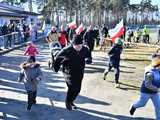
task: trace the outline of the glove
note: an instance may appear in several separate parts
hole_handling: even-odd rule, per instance
[[[86,58],[85,60],[86,64],[91,64],[92,62],[92,58]]]
[[[38,81],[41,81],[41,78],[40,77],[36,77],[37,82]]]

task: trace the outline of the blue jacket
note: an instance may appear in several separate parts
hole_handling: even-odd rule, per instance
[[[150,69],[146,70],[144,75],[144,79],[141,86],[141,91],[142,93],[146,93],[150,94],[157,93],[158,92],[158,88],[160,88],[160,71],[158,69],[151,67]],[[149,77],[147,77],[148,74]]]

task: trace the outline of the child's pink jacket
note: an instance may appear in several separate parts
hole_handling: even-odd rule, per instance
[[[38,55],[38,52],[35,46],[28,46],[25,51],[24,54],[25,55],[32,56],[36,56],[37,53]]]

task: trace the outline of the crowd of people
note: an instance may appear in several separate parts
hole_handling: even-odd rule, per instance
[[[150,42],[151,44],[151,38],[150,33],[151,33],[149,28],[145,25],[143,29],[141,29],[138,27],[135,29],[131,29],[129,26],[127,29],[125,35],[126,33],[125,38],[125,40],[128,42],[137,43],[141,43],[141,42],[149,44]],[[155,41],[155,44],[158,44],[160,39],[160,30],[159,28],[157,35],[157,41]]]
[[[16,35],[19,41],[19,43],[24,42],[30,41],[29,40],[31,36],[33,38],[31,38],[34,42],[37,38],[37,26],[32,23],[31,24],[30,26],[24,22],[23,24],[17,23],[14,21],[10,21],[12,22],[7,23],[9,22],[5,22],[4,25],[3,24],[0,28],[0,48],[2,51],[2,47],[5,49],[11,48],[14,43],[16,38],[15,37]]]
[[[69,111],[76,107],[74,103],[74,101],[78,95],[81,89],[81,85],[83,77],[84,72],[85,64],[91,64],[92,62],[92,56],[91,52],[93,51],[94,47],[95,39],[97,38],[98,40],[98,33],[97,29],[93,29],[93,26],[89,25],[88,29],[84,30],[77,34],[76,31],[76,27],[69,28],[65,31],[64,27],[62,24],[60,31],[57,31],[57,29],[54,25],[52,28],[48,35],[47,34],[46,40],[48,43],[51,55],[51,58],[54,59],[50,68],[54,69],[55,73],[56,71],[57,73],[62,65],[62,71],[64,74],[64,78],[65,78],[68,89],[65,102],[66,103],[66,107]],[[18,80],[19,82],[23,81],[28,95],[28,101],[27,110],[30,111],[32,106],[32,105],[36,103],[37,87],[38,83],[42,78],[42,72],[40,68],[40,65],[37,63],[36,56],[40,52],[30,38],[30,40],[25,50],[24,55],[27,55],[28,57],[26,61],[20,65],[21,71]],[[60,46],[61,50],[53,58],[52,49],[54,47],[58,47],[56,46]],[[105,34],[103,35],[108,34],[108,31],[102,33]],[[103,32],[105,29],[107,30],[107,28],[104,29],[103,27]]]
[[[48,43],[52,58],[54,61],[50,67],[54,72],[58,72],[61,68],[68,88],[66,97],[65,102],[66,108],[69,110],[76,109],[74,102],[81,90],[82,81],[84,73],[85,64],[92,64],[92,52],[94,49],[94,43],[99,44],[101,40],[98,36],[100,31],[95,27],[93,30],[93,26],[90,25],[87,29],[83,30],[80,32],[76,32],[76,27],[69,28],[65,30],[62,24],[60,31],[57,31],[57,28],[53,26],[50,32],[46,38],[46,40]],[[155,53],[152,57],[151,65],[146,68],[144,75],[144,79],[141,86],[141,94],[139,100],[133,104],[129,112],[132,116],[136,109],[144,106],[150,98],[153,102],[155,108],[156,118],[157,120],[160,119],[160,106],[158,90],[160,87],[160,76],[159,72],[160,68],[160,53]],[[42,78],[42,72],[40,68],[40,64],[36,63],[36,55],[40,52],[32,42],[29,42],[27,47],[23,55],[28,55],[28,60],[20,65],[21,69],[20,75],[18,80],[24,82],[25,86],[28,96],[28,101],[27,110],[30,111],[33,104],[36,104],[37,86],[39,82]],[[118,88],[120,87],[119,81],[120,71],[120,62],[121,58],[120,57],[123,50],[124,40],[124,35],[118,37],[114,40],[113,44],[108,52],[109,60],[109,64],[105,71],[104,69],[103,77],[104,81],[109,73],[113,67],[115,71],[115,87]],[[52,47],[56,47],[61,46],[61,50],[53,57],[52,51]],[[108,31],[107,27],[103,26],[101,33],[103,37],[108,37]],[[128,35],[128,31],[125,33]],[[128,42],[132,42],[129,39]],[[139,33],[134,33],[137,34]]]

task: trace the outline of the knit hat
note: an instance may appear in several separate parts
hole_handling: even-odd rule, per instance
[[[115,44],[121,45],[122,47],[123,43],[122,40],[120,38],[116,38],[115,40]]]
[[[72,44],[76,45],[81,44],[84,42],[81,40],[83,40],[81,35],[75,35],[73,38]]]
[[[155,67],[159,65],[160,65],[160,54],[156,53],[152,55],[152,57],[151,66]]]
[[[33,47],[34,43],[31,41],[29,41],[28,40],[27,45],[32,45]]]
[[[56,27],[52,26],[51,30],[52,32],[56,32]]]

